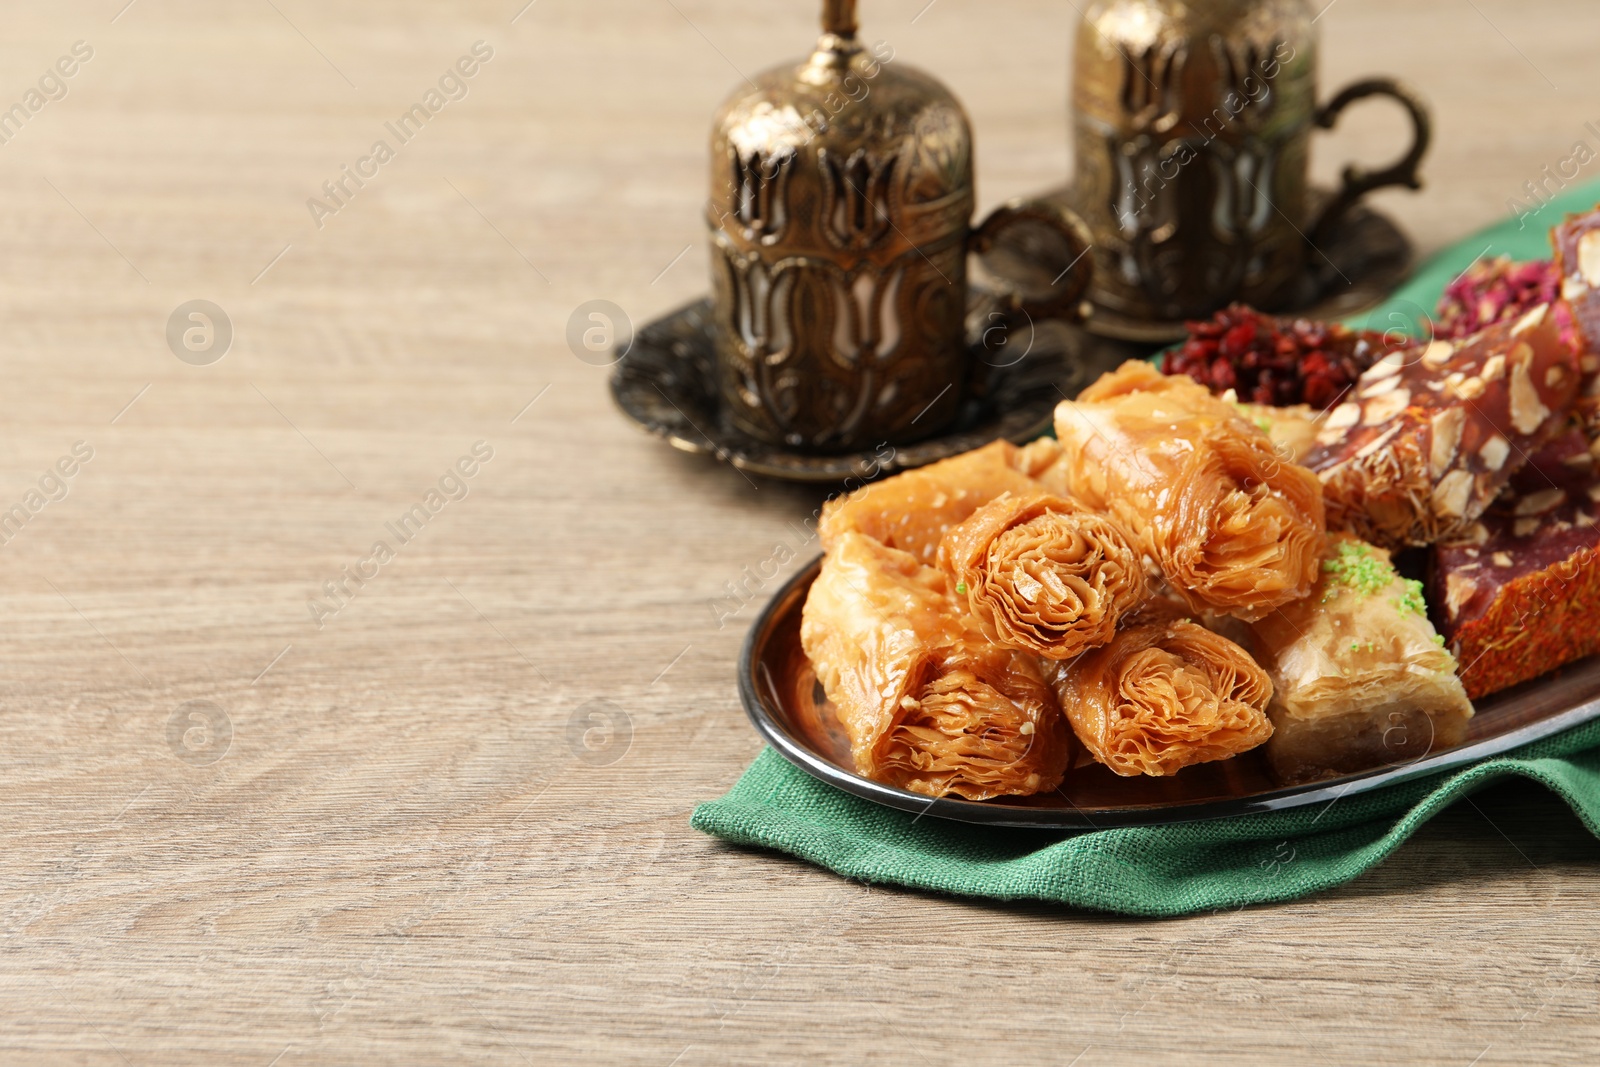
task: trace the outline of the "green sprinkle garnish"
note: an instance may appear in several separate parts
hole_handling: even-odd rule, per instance
[[[1423,585],[1419,580],[1409,579],[1404,582],[1404,591],[1397,603],[1397,607],[1401,614],[1415,614],[1419,616],[1426,616],[1426,604],[1423,594]]]
[[[956,585],[956,593],[959,595],[963,595],[967,593],[967,585],[963,582]]]
[[[1259,418],[1255,420],[1255,424],[1262,432],[1270,434],[1272,427],[1272,423],[1268,420],[1264,418]]]
[[[1400,578],[1392,566],[1374,554],[1370,546],[1356,541],[1340,541],[1336,557],[1323,561],[1323,571],[1329,578],[1323,599],[1325,603],[1334,599],[1340,587],[1348,588],[1362,596],[1369,596],[1384,590]],[[1401,615],[1412,614],[1425,617],[1427,612],[1422,582],[1412,579],[1405,579],[1400,597],[1394,603]]]
[[[1442,648],[1446,646],[1446,640],[1442,634],[1435,634],[1433,640],[1436,645]]]
[[[1329,576],[1328,589],[1323,600],[1332,600],[1338,586],[1347,587],[1362,595],[1371,595],[1382,590],[1395,580],[1397,574],[1388,563],[1372,554],[1371,546],[1356,541],[1340,541],[1336,556],[1323,562],[1323,572]]]

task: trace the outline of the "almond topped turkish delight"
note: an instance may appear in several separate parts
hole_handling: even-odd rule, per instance
[[[1584,215],[1570,217],[1552,231],[1552,241],[1556,255],[1556,266],[1560,274],[1562,295],[1570,307],[1586,346],[1584,372],[1591,375],[1600,370],[1600,207]]]
[[[1600,626],[1596,625],[1595,606],[1600,594],[1600,448],[1583,429],[1573,428],[1540,451],[1512,480],[1503,496],[1458,539],[1437,546],[1429,597],[1441,615],[1442,629],[1462,667],[1461,679],[1473,698],[1500,690],[1600,651]]]
[[[1361,376],[1351,394],[1324,419],[1315,446],[1302,461],[1322,479],[1330,529],[1342,529],[1382,546],[1424,545],[1460,534],[1488,507],[1520,466],[1561,428],[1578,390],[1578,356],[1551,305],[1541,305],[1513,322],[1501,322],[1460,341],[1435,340],[1426,346],[1389,353]]]

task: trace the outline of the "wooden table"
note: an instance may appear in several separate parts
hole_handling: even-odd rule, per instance
[[[642,323],[706,288],[702,209],[709,116],[740,76],[804,50],[814,32],[815,2],[479,0],[355,4],[346,0],[70,0],[7,9],[0,98],[26,107],[0,151],[1,509],[24,509],[5,531],[0,736],[0,1061],[97,1064],[491,1063],[1081,1063],[1591,1063],[1598,1043],[1596,843],[1563,806],[1534,787],[1498,787],[1436,820],[1390,863],[1344,889],[1290,906],[1149,923],[862,888],[792,860],[728,848],[689,829],[691,806],[728,788],[760,747],[733,695],[734,654],[751,612],[718,620],[726,585],[773,555],[820,497],[668,451],[612,411],[604,370],[575,358],[564,337],[574,308],[606,298]],[[1322,18],[1328,86],[1368,72],[1403,72],[1435,102],[1439,133],[1426,194],[1380,197],[1427,249],[1506,214],[1507,200],[1600,124],[1595,11],[1589,0],[1341,0]],[[968,103],[978,130],[982,208],[1066,176],[1065,89],[1073,2],[873,0],[864,32],[945,78]],[[1317,172],[1392,154],[1401,123],[1374,106],[1319,147]],[[464,57],[461,92],[404,142],[386,130]],[[168,318],[191,300],[213,301],[232,325],[228,351],[184,311],[169,347]],[[427,523],[402,538],[389,531],[418,504]]]

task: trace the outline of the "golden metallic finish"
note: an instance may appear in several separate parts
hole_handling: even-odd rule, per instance
[[[822,24],[824,33],[850,39],[855,37],[858,27],[856,19],[856,0],[825,0]]]
[[[1162,320],[1204,316],[1235,299],[1270,310],[1283,305],[1302,270],[1360,197],[1375,188],[1397,184],[1419,189],[1418,167],[1431,135],[1427,110],[1413,92],[1389,78],[1370,79],[1350,86],[1320,110],[1315,103],[1318,41],[1312,6],[1304,0],[1099,0],[1088,7],[1077,32],[1072,96],[1075,175],[1070,203],[1093,230],[1097,264],[1093,302],[1128,318]],[[1347,167],[1342,189],[1319,211],[1308,192],[1307,167],[1312,128],[1331,127],[1346,104],[1369,95],[1390,95],[1408,111],[1415,130],[1412,147],[1397,164],[1373,173]]]
[[[968,253],[992,245],[1004,229],[1045,226],[1076,250],[1087,248],[1087,232],[1059,206],[1009,205],[974,231],[972,139],[967,115],[941,83],[899,61],[886,43],[867,48],[855,40],[855,3],[830,0],[824,5],[823,36],[808,60],[766,71],[723,105],[714,126],[708,223],[713,244],[715,364],[724,420],[761,441],[814,452],[839,452],[907,442],[938,433],[952,423],[967,390],[971,359],[965,340]],[[1045,295],[1034,299],[1002,298],[1006,307],[1040,317],[1076,312],[1092,266],[1087,255]]]

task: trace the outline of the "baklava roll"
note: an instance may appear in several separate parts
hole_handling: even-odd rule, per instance
[[[1268,710],[1275,730],[1266,753],[1280,781],[1296,782],[1343,774],[1415,758],[1463,742],[1473,709],[1456,671],[1456,662],[1429,621],[1421,583],[1400,578],[1392,566],[1387,552],[1346,534],[1330,535],[1321,578],[1311,598],[1284,607],[1252,625],[1255,651],[1273,681],[1274,695]]]
[[[1235,403],[1236,407],[1244,418],[1263,431],[1281,456],[1291,462],[1300,463],[1314,448],[1319,427],[1325,413],[1304,405],[1278,407],[1249,403]]]
[[[945,535],[939,551],[939,562],[957,595],[993,642],[1053,659],[1067,659],[1111,641],[1120,619],[1140,606],[1147,596],[1147,582],[1139,556],[1119,524],[1073,501],[1041,491],[1018,494],[1007,493],[985,505]]]
[[[926,564],[934,564],[940,541],[946,532],[986,503],[1005,492],[1024,492],[1037,487],[1024,469],[1048,461],[1058,453],[1052,444],[1038,443],[1022,450],[1003,440],[960,455],[876,482],[825,503],[818,528],[823,549],[829,550],[848,532],[863,533],[887,546],[909,552]]]
[[[802,614],[801,643],[851,743],[856,771],[874,780],[933,797],[953,794],[971,800],[1052,790],[1062,781],[1070,754],[1070,735],[1036,657],[992,644],[952,599],[944,573],[860,533],[846,532],[836,539],[809,594]]]
[[[1227,759],[1263,744],[1273,731],[1265,710],[1273,692],[1272,682],[1243,648],[1194,622],[1180,617],[1155,617],[1120,630],[1110,644],[1054,666],[1052,683],[1077,738],[1096,759],[1121,776],[1167,776],[1191,765]]]
[[[1063,402],[1054,413],[1063,456],[1039,481],[1119,520],[1195,614],[1214,612],[1252,620],[1307,594],[1316,578],[1324,530],[1324,514],[1320,487],[1314,474],[1284,458],[1261,430],[1188,378],[1163,376],[1147,363],[1131,362],[1087,388],[1076,402]]]

